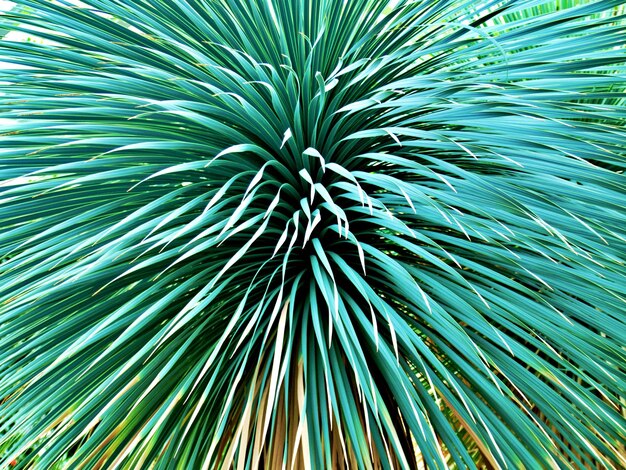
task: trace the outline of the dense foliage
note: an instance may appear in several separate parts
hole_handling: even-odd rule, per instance
[[[625,25],[622,0],[563,2],[540,0],[474,1],[284,0],[23,0],[0,17],[3,32],[21,30],[37,40],[0,40],[0,60],[15,65],[0,70],[0,465],[18,468],[311,468],[545,468],[622,467],[623,458],[626,321],[626,234]]]

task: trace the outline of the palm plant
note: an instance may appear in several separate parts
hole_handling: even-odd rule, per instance
[[[332,0],[22,0],[0,18],[0,29],[24,31],[39,41],[0,40],[1,61],[16,65],[1,71],[0,228],[0,465],[21,468],[411,468],[617,468],[625,464],[620,439],[624,434],[626,250],[624,87],[626,25],[622,0],[558,2],[543,0],[426,1]]]

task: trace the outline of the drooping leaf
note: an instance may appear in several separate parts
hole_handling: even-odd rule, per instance
[[[19,0],[18,7],[0,15],[0,30],[19,30],[38,41],[0,40],[0,84],[0,464],[20,468],[546,468],[623,467],[626,317],[625,43],[626,23],[622,1],[534,1],[210,0]]]

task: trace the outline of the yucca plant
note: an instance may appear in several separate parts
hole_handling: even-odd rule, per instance
[[[0,123],[0,467],[43,469],[378,468],[618,468],[623,466],[626,318],[626,206],[624,102],[626,25],[622,0],[577,1],[319,0],[21,0],[0,18],[0,30],[25,32],[37,41],[0,40]]]

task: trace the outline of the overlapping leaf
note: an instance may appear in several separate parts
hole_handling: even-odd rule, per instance
[[[1,40],[2,61],[21,66],[2,70],[0,169],[0,459],[21,468],[340,468],[473,468],[623,466],[624,392],[626,193],[623,101],[626,27],[621,1],[572,2],[532,1],[380,1],[128,0],[19,0],[20,8],[0,16],[0,22],[46,40],[35,43]]]

